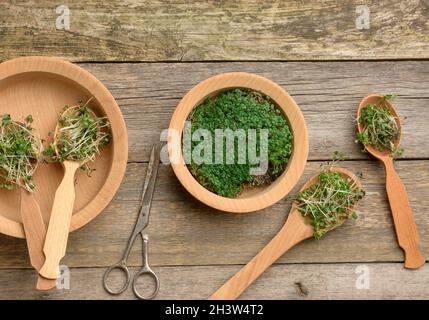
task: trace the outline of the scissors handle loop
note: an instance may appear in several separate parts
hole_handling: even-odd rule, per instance
[[[114,295],[118,295],[124,292],[128,287],[130,283],[131,277],[128,267],[126,266],[126,262],[127,261],[123,260],[109,267],[105,272],[103,278],[103,285],[106,291],[111,294]],[[108,284],[108,280],[109,276],[113,270],[118,270],[122,271],[125,275],[125,282],[122,287],[117,290],[110,288]]]
[[[133,290],[135,294],[139,299],[144,300],[149,300],[154,298],[158,293],[160,285],[160,282],[158,276],[149,268],[143,267],[135,276],[134,275],[132,287],[133,285]],[[145,274],[153,278],[155,287],[151,295],[146,296],[139,293],[137,286],[138,279],[143,276],[145,276]]]

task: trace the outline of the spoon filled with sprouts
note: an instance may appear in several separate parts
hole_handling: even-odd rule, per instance
[[[23,122],[12,121],[9,114],[4,114],[1,119],[0,136],[0,173],[1,187],[7,189],[12,189],[16,186],[20,188],[20,210],[31,264],[37,271],[41,268],[45,259],[43,252],[43,247],[46,233],[46,229],[39,205],[34,197],[35,185],[33,180],[33,176],[41,158],[43,147],[42,142],[32,124],[33,120],[31,115],[27,116]],[[55,287],[55,281],[49,280],[39,276],[37,283],[36,288],[40,290],[47,290]]]
[[[393,160],[402,154],[403,150],[400,146],[402,135],[402,128],[399,116],[392,103],[393,95],[388,95],[382,96],[371,94],[364,98],[360,103],[357,112],[357,124],[358,130],[356,142],[361,142],[364,146],[364,151],[368,152],[383,163],[386,175],[386,188],[399,245],[405,251],[405,268],[416,269],[425,264],[425,259],[421,253],[419,235],[405,187],[395,169]]]
[[[292,207],[285,224],[274,238],[245,266],[212,295],[209,299],[218,300],[228,300],[237,298],[269,267],[287,251],[299,242],[312,237],[318,240],[328,232],[338,227],[349,219],[356,219],[355,211],[358,201],[363,198],[364,192],[361,185],[356,176],[347,170],[341,168],[331,167],[323,170],[309,180],[295,197]]]
[[[100,151],[100,147],[108,144],[110,139],[110,125],[106,117],[98,117],[88,106],[90,99],[84,105],[80,104],[75,106],[66,106],[61,114],[53,135],[54,140],[45,153],[53,157],[53,159],[62,163],[64,170],[64,176],[56,192],[52,208],[44,249],[46,259],[45,263],[39,272],[43,276],[50,279],[55,279],[59,277],[58,269],[60,260],[64,257],[67,245],[68,236],[73,209],[75,198],[74,179],[76,171],[80,168],[89,175],[94,170],[89,167],[89,162],[93,162]]]

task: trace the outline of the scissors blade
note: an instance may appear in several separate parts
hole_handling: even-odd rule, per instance
[[[140,205],[139,216],[136,227],[135,233],[139,233],[148,225],[151,206],[155,185],[158,170],[160,159],[160,145],[155,143],[152,149],[145,180],[142,193]]]

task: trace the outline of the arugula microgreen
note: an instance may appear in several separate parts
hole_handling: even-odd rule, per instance
[[[361,109],[360,116],[357,120],[362,125],[363,129],[361,132],[357,133],[356,141],[361,143],[365,146],[371,146],[380,151],[389,150],[394,158],[403,155],[403,149],[395,145],[395,143],[400,136],[400,129],[397,123],[396,117],[391,113],[390,109],[386,106],[385,101],[393,99],[395,95],[384,95],[379,105],[370,104]]]
[[[363,198],[365,192],[355,184],[351,178],[343,176],[341,173],[331,170],[328,168],[321,171],[317,182],[306,189],[298,193],[295,198],[295,205],[304,217],[309,217],[314,230],[313,235],[315,239],[319,239],[329,231],[341,224],[348,218],[354,220],[358,218],[356,212],[350,212],[355,206],[358,201]]]
[[[31,126],[33,120],[31,115],[27,116],[24,123],[12,121],[10,114],[4,114],[1,119],[0,134],[0,176],[2,181],[0,184],[0,188],[11,189],[16,185],[21,186],[31,193],[35,187],[33,180],[33,175],[41,155],[43,149],[42,142],[36,134]]]
[[[81,169],[89,175],[95,170],[89,167],[87,163],[95,160],[95,156],[100,153],[100,147],[109,144],[110,140],[110,124],[106,117],[97,117],[93,111],[87,105],[89,101],[87,103],[72,107],[65,106],[61,114],[58,122],[59,126],[54,135],[54,142],[50,144],[44,154],[60,162],[67,161],[75,161],[83,163]]]

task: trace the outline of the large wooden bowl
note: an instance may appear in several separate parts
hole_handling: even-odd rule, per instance
[[[55,129],[61,111],[64,105],[74,105],[80,100],[84,102],[93,96],[90,105],[99,116],[107,116],[111,124],[112,138],[112,143],[102,149],[101,155],[96,158],[95,162],[90,164],[96,170],[90,178],[84,172],[78,172],[76,176],[76,197],[70,230],[72,231],[86,224],[98,215],[112,199],[117,190],[124,175],[126,167],[128,150],[127,132],[123,118],[119,108],[113,97],[103,84],[91,74],[78,66],[58,58],[42,57],[24,57],[0,63],[0,114],[9,113],[13,120],[22,121],[29,113],[34,117],[33,127],[36,128],[41,138],[47,140],[45,146],[53,140],[48,134]],[[48,223],[55,192],[63,176],[63,169],[61,164],[39,164],[34,179],[36,186],[35,197],[39,204],[46,224]],[[19,190],[6,190],[0,189],[0,232],[11,236],[25,238],[19,210]]]
[[[228,212],[240,213],[256,211],[270,206],[286,196],[297,183],[303,172],[308,154],[308,134],[304,118],[298,106],[293,99],[287,92],[275,83],[263,77],[247,73],[235,72],[217,75],[199,83],[184,96],[178,105],[172,117],[169,128],[168,148],[171,165],[177,177],[183,186],[195,197],[207,205],[220,210]],[[267,186],[252,188],[247,188],[236,198],[228,198],[217,195],[203,187],[192,175],[185,164],[182,154],[181,141],[177,136],[181,137],[184,123],[192,110],[206,98],[231,88],[248,88],[262,93],[270,97],[284,113],[290,124],[293,134],[293,148],[291,157],[286,169],[274,182]]]

